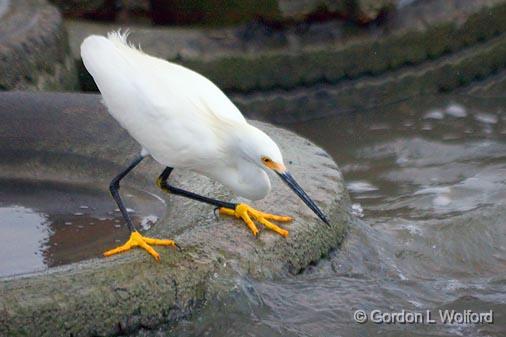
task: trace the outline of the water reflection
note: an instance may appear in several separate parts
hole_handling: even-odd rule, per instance
[[[12,180],[0,182],[0,229],[2,241],[0,248],[0,276],[14,275],[43,270],[52,267],[100,256],[103,251],[117,245],[128,237],[128,232],[124,227],[124,220],[107,192],[94,188],[54,183],[43,183],[32,181]],[[152,226],[164,212],[164,204],[158,199],[145,192],[125,188],[123,192],[131,214],[134,224],[145,230]]]
[[[0,276],[24,273],[29,271],[45,268],[44,259],[41,253],[41,248],[48,239],[51,233],[50,229],[46,226],[47,222],[47,216],[32,209],[21,206],[13,206],[9,207],[0,207],[0,220],[0,231],[2,234],[2,244],[0,244],[0,251],[1,261]]]

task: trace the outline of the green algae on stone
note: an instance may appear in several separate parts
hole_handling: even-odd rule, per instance
[[[163,167],[152,160],[146,160],[125,183],[158,195],[168,204],[165,216],[149,231],[149,235],[174,239],[183,249],[159,249],[161,263],[155,263],[145,252],[138,250],[106,259],[100,258],[69,265],[34,274],[0,278],[0,336],[96,336],[130,334],[142,327],[151,328],[176,321],[195,312],[205,300],[219,294],[232,296],[229,284],[244,275],[260,279],[286,277],[303,269],[340,244],[350,221],[349,200],[342,176],[333,160],[320,148],[291,132],[261,122],[252,122],[271,136],[280,146],[289,169],[329,217],[331,226],[326,226],[278,179],[272,179],[272,191],[266,199],[254,203],[264,211],[281,212],[295,217],[295,221],[285,226],[290,234],[286,239],[264,230],[255,238],[241,221],[227,217],[215,218],[211,206],[181,197],[163,194],[156,189],[154,181]],[[105,194],[110,178],[141,148],[109,115],[97,95],[7,92],[0,94],[0,134],[9,139],[14,132],[19,142],[0,142],[0,153],[15,153],[17,160],[13,161],[6,156],[0,156],[0,178],[7,179],[14,177],[47,180],[72,180],[76,183],[101,185]],[[183,170],[175,170],[171,179],[176,186],[201,194],[234,201],[234,196],[221,185],[205,177]],[[22,122],[26,120],[32,121],[27,125]],[[40,138],[33,135],[45,134]]]
[[[222,89],[243,92],[276,88],[290,89],[302,85],[311,85],[324,80],[335,82],[340,81],[344,74],[348,80],[370,74],[379,75],[406,65],[415,65],[441,57],[450,52],[454,52],[489,39],[506,30],[506,3],[502,3],[489,8],[485,8],[471,15],[461,24],[452,19],[445,22],[435,22],[422,29],[416,29],[393,32],[379,39],[365,39],[338,47],[328,46],[322,50],[314,49],[293,54],[280,51],[249,56],[234,55],[210,60],[183,60],[183,64],[202,73],[218,84]],[[307,75],[313,69],[322,69],[316,74]]]
[[[346,83],[366,76],[384,77],[399,69],[426,64],[492,39],[506,31],[506,2],[496,0],[477,4],[466,12],[449,12],[446,17],[439,17],[423,24],[413,23],[400,24],[400,28],[372,37],[368,35],[352,36],[345,39],[331,39],[307,48],[290,46],[284,42],[272,48],[263,46],[258,52],[252,52],[236,46],[248,43],[238,38],[240,31],[232,29],[206,32],[202,30],[160,29],[144,30],[137,35],[134,28],[131,39],[135,44],[140,43],[146,51],[184,65],[205,75],[226,91],[243,93],[278,89],[291,90],[301,86],[311,86],[324,82],[332,84]],[[97,32],[95,28],[69,22],[72,34],[83,39],[81,31]],[[221,47],[219,40],[212,40],[215,35],[234,40],[234,48],[226,44]],[[83,88],[95,88],[88,75],[82,71]],[[72,46],[77,58],[79,41],[73,41]],[[170,50],[157,42],[162,40],[174,47]],[[297,35],[292,35],[285,40],[297,39]],[[104,33],[112,28],[102,27]]]
[[[306,87],[283,92],[273,91],[252,95],[236,93],[231,95],[232,100],[248,115],[257,118],[280,122],[310,119],[343,112],[361,111],[377,105],[383,105],[400,101],[419,95],[453,91],[480,80],[506,69],[506,35],[502,34],[488,41],[432,61],[428,61],[416,66],[403,68],[393,71],[382,77],[372,76],[365,76],[359,79],[343,81],[333,84],[322,85],[317,87]],[[322,100],[317,98],[323,95],[327,98]],[[328,105],[328,101],[337,103]],[[275,103],[275,107],[270,105]]]

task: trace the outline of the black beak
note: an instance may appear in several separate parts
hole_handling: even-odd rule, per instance
[[[296,193],[313,212],[325,223],[330,226],[328,219],[325,215],[308,195],[304,191],[289,172],[286,171],[282,173],[276,172],[285,183]]]

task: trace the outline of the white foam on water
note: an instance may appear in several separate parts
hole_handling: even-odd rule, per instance
[[[346,185],[348,190],[354,193],[362,193],[366,192],[377,191],[378,187],[375,186],[366,181],[351,181]]]
[[[446,195],[438,195],[432,201],[434,206],[438,206],[440,207],[449,205],[452,201],[450,197]]]
[[[456,104],[450,104],[446,109],[446,114],[456,118],[463,118],[467,116],[467,114],[466,110],[463,106]]]
[[[435,187],[429,187],[423,188],[415,192],[414,195],[429,194],[433,194],[431,193],[437,194],[446,193],[450,193],[451,190],[450,187],[446,186],[439,186]]]
[[[363,218],[364,216],[364,214],[362,206],[359,203],[355,203],[351,205],[351,213],[355,216],[360,217],[358,218]]]
[[[442,111],[438,110],[432,110],[425,114],[423,118],[426,119],[435,119],[440,120],[444,118],[444,114]]]
[[[476,113],[475,115],[474,113],[474,118],[478,121],[487,124],[496,124],[498,121],[498,116],[490,113]]]

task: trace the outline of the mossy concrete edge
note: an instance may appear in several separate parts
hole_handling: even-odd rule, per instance
[[[380,106],[391,104],[422,95],[441,94],[460,91],[478,84],[495,74],[504,72],[506,65],[506,34],[502,34],[492,39],[465,49],[459,52],[416,66],[402,68],[382,77],[368,76],[359,79],[338,84],[322,84],[317,86],[305,87],[287,91],[277,90],[247,94],[231,94],[230,97],[248,117],[275,122],[284,122],[299,121],[344,113],[354,113]]]
[[[400,69],[405,70],[456,54],[473,46],[477,46],[506,32],[506,1],[494,0],[453,7],[440,4],[449,11],[442,17],[426,10],[419,13],[421,17],[416,17],[416,8],[406,8],[401,10],[390,26],[379,27],[377,34],[370,34],[365,30],[360,30],[353,34],[345,34],[339,25],[314,29],[318,31],[329,29],[328,35],[340,37],[315,38],[320,41],[315,43],[292,31],[270,32],[270,38],[261,34],[255,38],[244,40],[241,36],[247,35],[242,28],[214,30],[196,29],[132,27],[131,41],[135,45],[139,44],[149,53],[184,65],[208,77],[226,92],[243,93],[277,90],[291,90],[301,87],[309,87],[323,82],[335,85],[345,84],[366,77],[383,78]],[[114,25],[90,25],[68,20],[67,24],[70,34],[70,41],[75,59],[80,62],[79,45],[87,33],[104,34],[119,27]],[[95,84],[81,67],[81,82],[85,89],[92,90]],[[435,1],[435,7],[442,1]]]
[[[329,216],[332,227],[325,226],[278,178],[272,178],[273,190],[267,198],[254,204],[261,210],[293,215],[297,219],[286,227],[290,233],[287,239],[263,230],[258,238],[254,238],[239,220],[227,218],[215,219],[211,207],[175,196],[167,196],[168,208],[165,218],[148,233],[152,236],[175,239],[184,249],[180,252],[174,249],[158,249],[161,255],[161,263],[154,263],[148,255],[139,250],[112,258],[91,260],[32,275],[0,280],[0,335],[13,336],[102,336],[133,332],[142,327],[148,328],[172,322],[191,313],[205,300],[224,290],[216,286],[213,280],[228,279],[242,275],[258,278],[276,278],[296,273],[337,247],[342,240],[351,217],[349,213],[349,199],[339,170],[327,153],[308,141],[288,131],[264,123],[252,122],[276,139],[282,150],[288,167],[301,184]],[[138,151],[138,146],[111,118],[100,103],[98,95],[68,94],[36,94],[12,92],[0,94],[0,114],[6,122],[0,129],[5,137],[16,130],[24,129],[17,125],[28,117],[35,127],[45,131],[44,139],[29,138],[17,144],[3,142],[0,151],[33,148],[39,153],[49,149],[60,160],[65,160],[65,154],[79,156],[92,167],[95,160],[105,160],[120,168]],[[202,194],[230,200],[234,197],[222,186],[204,177],[182,171],[175,171],[172,182],[176,185]],[[52,165],[50,159],[40,167],[28,155],[17,169],[9,169],[10,162],[0,161],[1,171],[32,174],[31,169],[43,175],[44,167]],[[162,168],[153,161],[146,161],[137,172],[142,181],[153,181]],[[73,162],[68,165],[76,171],[75,177],[84,180],[101,174]],[[55,164],[52,173],[54,179],[59,177]],[[70,178],[63,172],[62,179]]]

